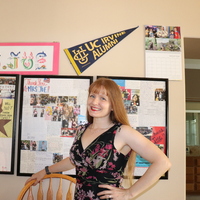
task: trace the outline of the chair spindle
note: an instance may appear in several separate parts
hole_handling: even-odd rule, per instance
[[[34,200],[33,194],[32,191],[32,187],[30,187],[29,190],[27,198],[27,200]]]
[[[56,197],[56,200],[62,200],[62,180],[60,177],[59,185]]]
[[[70,182],[70,183],[66,197],[66,200],[72,200],[73,199],[72,186],[73,188],[72,183],[73,182]]]
[[[50,178],[49,185],[47,193],[47,200],[53,200],[53,195],[52,182],[52,178]]]
[[[43,193],[42,180],[41,182],[40,180],[39,187],[37,195],[37,200],[43,200]]]

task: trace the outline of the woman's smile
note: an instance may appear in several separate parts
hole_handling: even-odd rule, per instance
[[[100,109],[96,107],[93,107],[92,105],[91,110],[94,111],[100,111]]]

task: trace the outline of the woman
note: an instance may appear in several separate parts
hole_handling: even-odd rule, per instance
[[[134,94],[132,97],[131,104],[131,106],[139,106],[140,104],[139,95],[138,94]]]
[[[36,179],[35,185],[41,180],[48,170],[51,172],[57,172],[69,170],[76,167],[76,176],[77,180],[74,200],[83,200],[92,199],[96,200],[100,199],[129,200],[139,195],[157,181],[170,167],[170,162],[163,152],[159,148],[130,126],[124,106],[121,93],[119,88],[115,82],[106,78],[100,78],[90,85],[87,105],[87,113],[88,123],[80,128],[76,136],[70,152],[70,157],[66,158],[58,163],[55,164],[33,175],[26,181],[28,182],[33,179]],[[134,157],[135,153],[136,152],[145,159],[152,163],[145,174],[135,183],[125,190],[121,186],[123,176],[127,175],[132,181]]]

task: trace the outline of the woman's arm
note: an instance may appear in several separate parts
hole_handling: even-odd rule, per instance
[[[53,165],[49,166],[49,172],[53,173],[57,172],[61,172],[69,170],[74,168],[74,166],[71,162],[69,157],[66,158],[57,163]],[[46,173],[45,169],[42,170],[34,174],[27,180],[25,184],[26,184],[30,181],[34,179],[36,179],[36,183],[35,181],[34,185],[38,184],[41,180],[46,174]]]
[[[120,135],[124,137],[124,142],[129,146],[138,154],[146,160],[150,162],[152,164],[151,165],[142,177],[132,185],[129,189],[130,195],[132,198],[135,197],[147,189],[159,180],[160,177],[171,167],[171,163],[166,155],[154,144],[142,135],[142,134],[128,126],[123,126]]]
[[[150,162],[152,164],[151,165],[147,170],[143,176],[133,184],[130,188],[126,189],[121,189],[107,185],[101,185],[100,187],[109,189],[101,192],[97,195],[103,195],[100,199],[110,198],[110,196],[114,199],[120,199],[127,200],[135,198],[137,196],[146,190],[151,186],[158,181],[161,176],[171,167],[171,164],[169,160],[165,154],[154,144],[146,138],[140,133],[129,126],[123,125],[116,135],[117,139],[116,137],[114,144],[118,151],[123,152],[124,146],[129,147],[146,160]]]

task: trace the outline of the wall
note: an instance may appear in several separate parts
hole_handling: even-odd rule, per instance
[[[101,1],[93,0],[77,1],[79,0],[36,0],[32,1],[28,0],[10,0],[4,1],[0,0],[0,12],[1,42],[49,42],[56,41],[60,42],[60,67],[59,74],[66,75],[76,75],[65,54],[63,49],[103,36],[140,25],[140,27],[121,42],[82,74],[85,76],[90,75],[94,76],[99,75],[127,76],[136,77],[144,77],[144,31],[143,26],[147,24],[177,26],[181,26],[182,37],[200,37],[200,27],[196,25],[196,19],[200,18],[199,8],[200,2],[195,0],[169,0],[164,2],[156,0],[147,1],[131,0],[122,1],[118,0]],[[183,72],[183,80],[179,81],[169,81],[169,156],[173,166],[169,173],[169,180],[161,180],[150,190],[138,198],[138,200],[144,200],[148,199],[159,200],[185,200],[185,90],[184,69]],[[15,175],[0,175],[0,198],[8,200],[16,199],[18,193],[24,184],[27,177],[16,177],[16,165],[15,163]],[[17,161],[17,155],[14,160]]]

